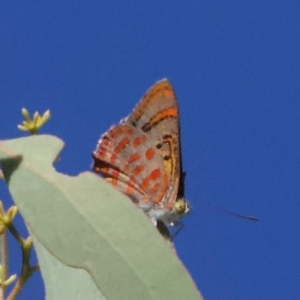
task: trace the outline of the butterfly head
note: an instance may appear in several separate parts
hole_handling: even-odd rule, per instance
[[[165,226],[172,226],[176,225],[177,222],[178,224],[178,220],[184,217],[191,211],[191,207],[188,201],[184,198],[177,198],[172,208],[170,209],[159,207],[153,207],[147,211],[147,213],[152,221],[156,225],[157,220],[163,222]]]
[[[178,217],[179,218],[181,218],[187,215],[191,210],[191,206],[189,202],[184,198],[178,198],[175,203],[173,209],[175,213]]]

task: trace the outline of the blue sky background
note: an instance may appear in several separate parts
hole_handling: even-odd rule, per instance
[[[73,175],[90,168],[91,156],[100,134],[129,113],[150,86],[165,76],[171,81],[177,94],[181,115],[183,165],[187,173],[186,184],[186,195],[193,207],[193,212],[184,220],[185,228],[175,240],[179,255],[206,299],[283,299],[300,297],[300,237],[299,233],[300,191],[300,35],[300,1],[198,1],[36,1],[16,1],[1,1],[0,8],[0,116],[1,140],[22,136],[15,126],[22,121],[20,111],[23,106],[31,111],[51,109],[53,118],[42,132],[56,134],[65,141],[66,146],[57,167],[60,171]],[[28,282],[21,299],[42,299],[44,293],[41,280],[37,274]],[[207,207],[201,203],[206,202],[238,212],[258,216],[260,223],[246,221]],[[11,272],[19,272],[20,254],[16,248],[9,258],[14,261]],[[4,184],[0,182],[0,197],[8,206],[10,199]]]

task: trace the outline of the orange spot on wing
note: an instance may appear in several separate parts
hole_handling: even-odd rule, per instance
[[[156,193],[160,186],[160,183],[156,183],[151,189],[148,194],[150,195],[148,196],[151,196]]]
[[[117,159],[117,155],[123,150],[130,141],[131,140],[127,137],[125,137],[125,139],[124,137],[116,147],[114,150],[113,154],[111,156],[111,160],[110,160],[112,164],[114,164],[116,159]]]
[[[155,150],[153,148],[149,148],[146,152],[145,154],[147,159],[150,160],[154,157],[155,153]]]
[[[155,180],[159,178],[161,176],[161,172],[160,169],[156,168],[158,169],[153,170],[150,175],[151,180]]]
[[[114,186],[117,186],[118,181],[119,171],[113,169],[111,174],[112,178],[111,184]]]
[[[167,174],[164,174],[164,176],[162,182],[162,187],[160,192],[153,200],[154,203],[160,203],[163,198],[165,194],[166,190],[168,186],[168,179]]]
[[[108,172],[108,168],[107,167],[103,167],[99,166],[101,167],[96,167],[99,171],[99,172],[103,174],[107,174]]]
[[[123,130],[126,134],[131,135],[133,134],[133,130],[129,127],[123,127]]]
[[[176,107],[170,107],[168,108],[163,110],[157,113],[149,122],[144,125],[142,129],[147,132],[148,131],[157,124],[167,118],[177,118],[178,116],[178,108]]]
[[[133,146],[136,147],[140,145],[146,141],[147,140],[146,136],[142,135],[141,137],[138,137],[133,140],[132,143]]]
[[[122,129],[119,127],[117,126],[113,128],[107,133],[111,136],[110,137],[114,139],[115,138],[123,133]]]
[[[153,170],[143,181],[141,185],[141,189],[144,190],[149,186],[151,180],[152,181],[153,181],[159,178],[161,175],[160,169],[156,168],[158,169]]]
[[[101,167],[95,165],[93,168],[93,171],[100,173],[101,173],[102,169],[101,171]]]
[[[163,119],[167,117],[178,117],[178,111],[177,107],[171,107],[169,108],[168,108],[158,113],[153,119],[154,120],[160,121],[158,120]]]
[[[136,154],[131,155],[128,160],[128,163],[131,163],[140,159],[140,155],[138,153],[134,153]]]
[[[132,172],[132,176],[131,174],[130,179],[128,183],[126,192],[130,195],[133,194],[134,190],[135,179],[138,174],[144,170],[144,167],[141,165],[137,166]]]
[[[174,95],[173,91],[169,89],[165,89],[164,92],[164,96],[167,97],[174,97]]]
[[[140,172],[142,172],[144,170],[144,166],[142,165],[137,166],[135,169],[134,169],[132,173],[135,178]]]

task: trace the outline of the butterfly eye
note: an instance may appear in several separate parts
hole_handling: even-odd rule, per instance
[[[175,210],[178,215],[181,215],[185,213],[186,211],[186,203],[184,199],[180,199],[176,201],[175,204]]]

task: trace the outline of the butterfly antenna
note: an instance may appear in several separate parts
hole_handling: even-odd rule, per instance
[[[226,209],[222,207],[216,206],[212,204],[208,203],[205,203],[201,202],[201,204],[203,204],[209,207],[225,212],[230,214],[247,220],[254,221],[259,221],[259,219],[253,216],[250,216],[237,213]]]

